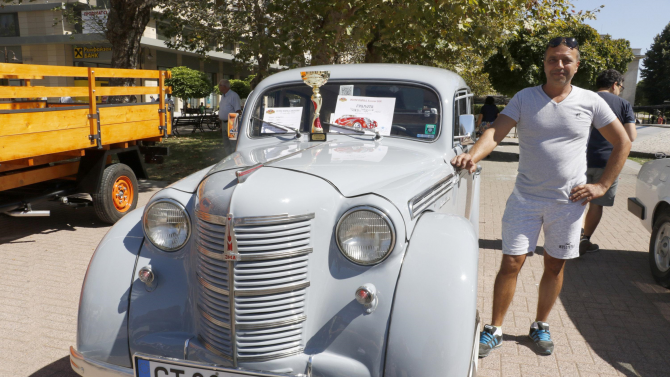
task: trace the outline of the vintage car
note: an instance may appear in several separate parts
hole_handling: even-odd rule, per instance
[[[352,127],[356,129],[367,128],[372,129],[377,127],[377,122],[369,118],[352,115],[345,115],[337,118],[334,122],[335,124]]]
[[[652,274],[657,283],[666,288],[670,288],[670,181],[670,159],[661,153],[656,160],[650,161],[644,164],[638,173],[636,185],[636,197],[628,199],[628,210],[640,218],[644,226],[651,234],[649,249],[649,263]]]
[[[248,98],[240,123],[236,151],[214,166],[202,170],[156,193],[146,206],[128,214],[109,231],[96,250],[88,268],[81,293],[76,346],[71,348],[71,367],[82,376],[191,377],[218,376],[345,376],[350,377],[475,376],[478,339],[477,287],[480,174],[454,168],[449,160],[470,148],[474,124],[471,92],[463,79],[450,71],[429,67],[367,64],[312,67],[308,70],[330,71],[330,80],[319,89],[323,99],[321,119],[329,119],[335,109],[341,85],[354,86],[361,97],[396,99],[388,114],[393,123],[386,134],[323,123],[327,141],[309,141],[313,89],[303,83],[299,69],[277,73],[262,81]],[[262,131],[264,108],[297,107],[303,109],[299,128],[286,126],[285,133]],[[427,106],[435,112],[418,111]]]

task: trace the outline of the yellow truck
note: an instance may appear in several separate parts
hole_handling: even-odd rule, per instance
[[[166,71],[12,64],[0,64],[0,79],[20,82],[21,86],[0,86],[0,213],[20,217],[49,215],[49,211],[40,211],[32,208],[35,204],[48,200],[56,200],[63,204],[76,207],[92,205],[99,219],[108,223],[114,223],[137,206],[139,188],[137,178],[147,178],[142,153],[147,162],[160,160],[166,151],[151,145],[171,134],[171,121],[165,98],[170,89],[164,84],[170,73]],[[55,87],[30,85],[35,81],[47,77],[69,77],[88,80],[88,86]],[[101,98],[125,95],[156,95],[159,102],[112,104],[99,103]],[[137,79],[157,84],[155,86],[126,86],[120,87],[96,86],[96,79],[122,78]],[[73,103],[49,103],[46,98],[78,99]]]

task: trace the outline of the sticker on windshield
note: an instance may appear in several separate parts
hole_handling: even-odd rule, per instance
[[[425,134],[430,135],[435,135],[436,131],[436,125],[434,124],[426,124],[425,127]]]
[[[429,134],[417,134],[416,136],[419,138],[435,138],[435,135]]]
[[[276,107],[272,108],[266,108],[263,117],[263,121],[274,123],[282,126],[286,126],[294,128],[298,128],[300,127],[303,110],[302,107],[289,107],[287,108]],[[262,123],[261,133],[286,133],[287,131],[278,127],[274,127],[267,123]]]
[[[340,85],[339,91],[339,95],[344,96],[353,96],[354,94],[354,85]]]
[[[344,96],[340,95],[338,97],[332,123],[360,130],[367,129],[377,129],[381,135],[390,136],[396,98],[392,97],[374,97]]]

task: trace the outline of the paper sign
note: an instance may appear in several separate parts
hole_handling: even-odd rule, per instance
[[[365,128],[372,129],[376,126],[381,135],[388,136],[391,132],[395,103],[395,98],[379,97],[345,96],[340,95],[337,99],[336,109],[333,123],[352,126],[356,128]]]
[[[302,107],[281,107],[279,108],[266,108],[263,116],[263,120],[269,122],[298,129],[300,128],[303,109]],[[261,129],[261,133],[286,133],[287,131],[278,127],[274,127],[264,122]]]

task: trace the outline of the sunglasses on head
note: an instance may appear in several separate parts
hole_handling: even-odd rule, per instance
[[[548,43],[548,47],[553,47],[551,48],[557,47],[562,44],[564,44],[568,47],[572,49],[573,48],[577,48],[579,45],[577,40],[573,37],[558,37],[551,39]]]

